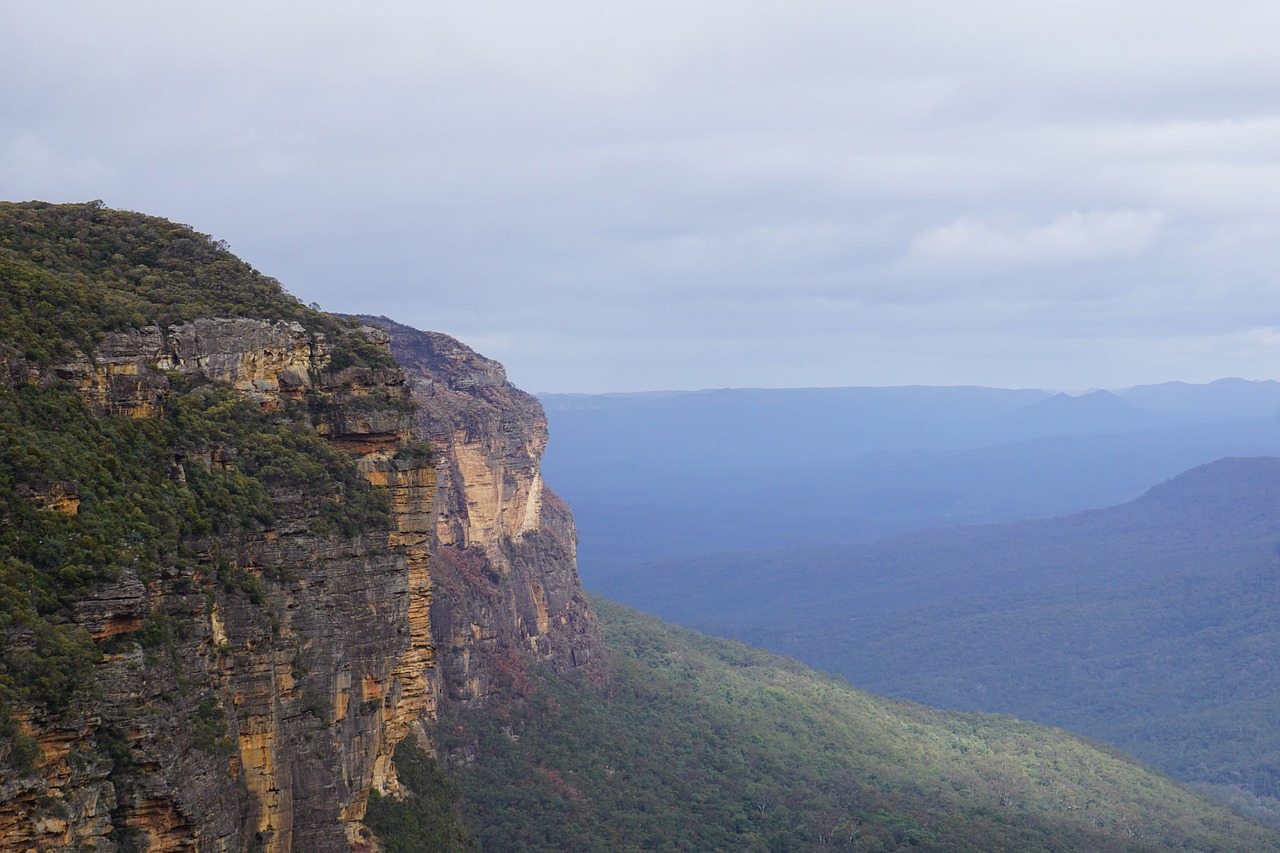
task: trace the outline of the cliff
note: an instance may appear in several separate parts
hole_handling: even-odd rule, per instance
[[[68,849],[130,838],[150,850],[345,849],[357,839],[367,789],[393,784],[390,751],[432,705],[423,681],[431,643],[425,618],[424,546],[413,539],[415,515],[432,502],[434,471],[391,458],[408,428],[404,375],[398,370],[353,367],[330,373],[325,341],[296,324],[208,319],[174,327],[108,335],[94,353],[36,373],[37,386],[58,378],[70,381],[96,415],[162,419],[176,408],[176,383],[216,383],[232,386],[264,410],[281,414],[304,397],[326,410],[318,432],[353,452],[365,477],[394,487],[393,511],[351,535],[331,529],[305,483],[274,482],[268,492],[275,514],[269,523],[220,535],[183,536],[182,545],[145,574],[125,568],[114,581],[94,585],[72,606],[73,622],[100,643],[103,653],[92,674],[96,695],[53,717],[37,705],[17,708],[26,733],[40,743],[34,773],[6,778],[0,817],[0,850]],[[218,445],[175,449],[171,477],[180,480],[231,465],[250,448]],[[158,636],[154,642],[129,642],[145,627]]]
[[[435,590],[431,608],[431,624],[438,651],[439,675],[447,701],[481,704],[529,656],[561,674],[578,670],[597,677],[603,641],[599,624],[584,596],[576,568],[577,533],[568,506],[543,484],[538,467],[548,439],[545,414],[538,400],[508,383],[503,367],[446,335],[416,330],[382,317],[359,319],[388,331],[392,352],[408,377],[413,400],[418,403],[414,429],[439,451],[439,507],[431,549]]]
[[[307,309],[210,239],[162,220],[85,205],[30,204],[0,208],[0,527],[0,851],[63,850],[338,851],[377,847],[361,823],[370,791],[399,796],[393,749],[408,737],[424,747],[438,701],[486,702],[516,660],[538,660],[559,671],[581,670],[598,657],[599,629],[576,581],[574,528],[566,507],[542,487],[538,464],[547,436],[537,401],[508,385],[501,368],[450,339],[393,325],[396,351],[413,361],[408,370],[395,366],[386,331]]]

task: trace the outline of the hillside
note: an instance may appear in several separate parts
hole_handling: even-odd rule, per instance
[[[944,707],[1006,712],[1084,733],[1128,751],[1181,778],[1275,818],[1280,781],[1280,741],[1270,713],[1280,700],[1280,680],[1272,663],[1280,638],[1273,615],[1280,604],[1275,579],[1280,563],[1280,458],[1225,459],[1177,476],[1129,504],[1052,520],[923,532],[865,545],[731,555],[657,564],[599,585],[603,592],[676,621],[743,638],[845,676],[860,686]]]
[[[567,850],[577,851],[684,850],[799,851],[825,850],[1038,851],[1275,850],[1280,841],[1275,834],[1234,817],[1126,757],[1066,734],[1007,717],[939,712],[914,704],[875,697],[789,661],[729,641],[710,639],[596,598],[612,654],[610,683],[597,691],[533,670],[513,673],[515,701],[475,715],[441,714],[440,741],[452,758],[466,766],[456,774],[462,815],[485,850]],[[414,809],[430,803],[377,804],[391,852],[436,849],[393,828],[411,829]]]

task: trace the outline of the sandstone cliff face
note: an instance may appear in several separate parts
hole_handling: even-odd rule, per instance
[[[430,619],[437,649],[438,677],[443,700],[465,704],[485,701],[494,694],[511,665],[529,655],[562,673],[601,664],[602,634],[580,586],[576,565],[576,532],[568,506],[543,485],[538,466],[547,441],[546,418],[539,401],[508,383],[503,367],[446,335],[415,330],[382,318],[363,318],[389,331],[392,351],[411,381],[413,399],[419,404],[415,431],[430,440],[439,454],[438,510],[432,552],[432,573],[435,586]]]
[[[53,717],[36,707],[21,710],[22,727],[40,744],[35,773],[0,772],[0,851],[65,850],[334,851],[372,849],[361,823],[369,790],[399,792],[392,755],[396,743],[410,736],[422,743],[440,700],[465,706],[499,696],[513,668],[535,659],[559,671],[592,670],[601,660],[601,632],[578,583],[573,520],[565,504],[542,485],[538,465],[547,440],[545,417],[536,399],[510,386],[501,367],[448,337],[379,321],[391,334],[368,328],[362,334],[393,350],[406,369],[327,369],[331,344],[296,323],[209,319],[173,327],[106,336],[95,353],[40,371],[10,362],[3,371],[12,383],[69,380],[97,412],[143,419],[163,416],[173,380],[199,378],[229,384],[267,410],[282,411],[289,401],[309,406],[322,436],[354,456],[365,479],[391,493],[391,525],[350,536],[315,532],[315,509],[299,494],[275,491],[276,522],[266,530],[188,542],[196,560],[144,579],[133,572],[95,588],[76,605],[75,622],[105,645],[92,700]],[[75,513],[80,503],[75,483],[55,483],[28,498],[46,512]],[[229,468],[235,453],[213,446],[185,464]],[[156,649],[127,641],[144,626],[163,626],[166,640]],[[208,583],[220,571],[250,579],[257,595]],[[410,435],[431,441],[433,453],[400,454]]]
[[[165,220],[103,206],[0,203],[0,631],[0,852],[66,850],[334,851],[372,848],[361,824],[370,791],[399,794],[393,747],[410,736],[425,747],[438,704],[493,701],[514,670],[536,660],[558,670],[594,671],[601,635],[577,582],[573,520],[538,474],[547,427],[539,404],[507,383],[502,368],[449,338],[390,325],[410,372],[391,366],[389,334],[309,310],[212,238]]]
[[[313,386],[330,353],[324,337],[310,335],[299,323],[269,322],[247,319],[201,319],[174,327],[163,333],[155,326],[136,333],[107,335],[92,355],[57,367],[55,373],[74,382],[84,397],[104,413],[146,417],[159,417],[168,384],[163,372],[170,371],[226,383],[268,405],[282,396],[297,400]]]
[[[34,772],[0,774],[0,851],[125,849],[226,851],[347,850],[366,846],[359,823],[369,789],[395,790],[392,749],[431,715],[428,546],[434,533],[435,467],[393,458],[407,432],[407,388],[400,370],[327,370],[328,344],[299,325],[242,320],[200,320],[169,330],[109,335],[94,355],[56,366],[47,377],[26,371],[25,380],[69,379],[98,411],[148,419],[162,414],[173,373],[229,383],[270,410],[304,397],[322,408],[320,432],[356,456],[364,476],[392,491],[391,525],[350,536],[316,531],[315,510],[299,494],[272,493],[278,519],[270,529],[188,542],[194,561],[165,568],[145,581],[131,572],[94,591],[76,606],[76,621],[96,638],[109,641],[148,624],[164,629],[160,648],[108,644],[90,699],[53,718],[38,708],[19,709],[23,727],[40,744]],[[37,497],[50,511],[75,512],[76,497],[63,487]],[[224,571],[240,578],[240,588],[210,585],[208,578]],[[191,464],[230,465],[215,447]],[[385,334],[369,329],[365,333],[385,345]]]

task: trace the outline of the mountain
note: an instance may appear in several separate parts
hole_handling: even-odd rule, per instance
[[[1166,771],[1275,818],[1280,812],[1280,741],[1269,721],[1280,694],[1271,650],[1280,646],[1275,578],[1280,570],[1280,458],[1228,458],[1186,472],[1122,506],[1048,520],[920,532],[870,544],[730,555],[658,563],[599,585],[605,593],[676,621],[751,641],[847,677],[859,686],[943,707],[997,711],[1071,729],[1122,748]]]
[[[1280,405],[1279,384],[1231,380],[1204,386],[1134,388],[1120,395],[1100,391],[1075,397],[1040,392],[974,388],[874,388],[718,391],[637,395],[542,395],[553,435],[543,467],[572,505],[584,531],[581,566],[588,583],[604,590],[607,575],[629,572],[651,560],[745,549],[770,549],[876,540],[911,530],[1051,517],[1136,499],[1149,486],[1194,466],[1224,457],[1280,454],[1280,425],[1269,407]],[[1129,399],[1150,400],[1158,410],[1137,408]]]
[[[840,680],[737,643],[705,637],[596,599],[611,655],[610,681],[599,690],[584,690],[542,670],[523,671],[517,700],[472,715],[441,714],[441,743],[448,754],[473,761],[457,779],[461,810],[485,850],[640,851],[710,850],[761,851],[880,850],[986,853],[994,850],[1041,851],[1274,850],[1276,834],[1231,817],[1137,762],[1066,733],[1003,716],[946,713],[865,693]],[[380,826],[409,828],[423,802],[378,802]],[[393,844],[405,835],[383,834]]]
[[[1141,408],[1106,390],[1099,390],[1076,396],[1059,393],[1018,410],[1004,415],[997,419],[997,431],[1009,434],[1014,440],[1053,435],[1082,435],[1126,432],[1158,426],[1164,421],[1159,414]]]
[[[1119,393],[1121,399],[1149,412],[1183,417],[1192,420],[1206,421],[1230,418],[1266,418],[1274,420],[1280,413],[1280,381],[1250,381],[1228,378],[1201,385],[1174,382],[1134,387]]]
[[[1007,719],[945,713],[874,697],[739,645],[703,639],[586,597],[577,578],[574,518],[541,480],[548,425],[539,402],[508,384],[502,367],[449,337],[376,318],[338,318],[304,306],[210,237],[164,220],[103,205],[0,204],[0,851],[331,851],[501,849],[686,849],[690,846],[806,850],[853,843],[885,849],[1280,850],[1280,837],[1124,758],[1067,735]]]

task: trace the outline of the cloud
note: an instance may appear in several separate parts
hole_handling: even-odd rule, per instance
[[[37,199],[48,193],[76,192],[77,187],[100,186],[110,178],[110,172],[95,155],[84,155],[68,157],[55,150],[48,142],[31,133],[17,133],[3,143],[0,155],[0,186],[12,194],[10,200],[19,197]],[[78,200],[90,200],[90,196]]]
[[[376,311],[479,342],[527,386],[555,390],[779,383],[1037,382],[1035,371],[1061,365],[1051,382],[1078,387],[1113,385],[1104,372],[1130,358],[1129,381],[1180,379],[1179,342],[1236,334],[1280,319],[1280,101],[1271,82],[1280,75],[1279,8],[1267,0],[1078,2],[1031,6],[1011,0],[967,0],[931,5],[764,0],[554,0],[534,6],[502,0],[454,3],[227,0],[216,8],[141,0],[108,3],[0,3],[0,197],[92,200],[184,221],[218,238],[301,297],[337,311]],[[1118,341],[1105,360],[1080,355],[1103,331]],[[1259,340],[1236,339],[1269,366]]]
[[[915,238],[910,246],[908,264],[917,268],[944,270],[954,267],[1009,269],[1133,257],[1146,250],[1154,243],[1167,216],[1160,210],[1119,210],[1064,213],[1045,225],[1019,229],[1005,229],[993,227],[973,218],[962,217],[945,226],[924,233]]]

